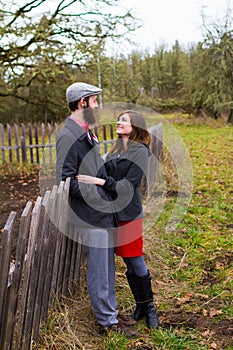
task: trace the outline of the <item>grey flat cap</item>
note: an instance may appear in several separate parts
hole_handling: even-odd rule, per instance
[[[80,100],[82,98],[94,95],[97,95],[101,93],[102,91],[103,90],[95,86],[85,83],[80,82],[76,82],[68,87],[66,90],[66,98],[69,104],[69,102],[71,102]]]

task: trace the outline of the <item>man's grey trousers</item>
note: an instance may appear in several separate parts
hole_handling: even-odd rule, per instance
[[[115,267],[114,256],[113,231],[101,228],[83,228],[77,227],[78,233],[79,241],[83,246],[83,250],[87,260],[87,273],[86,277],[87,283],[87,288],[92,307],[97,321],[99,324],[105,327],[109,327],[114,324],[118,323],[116,310],[117,304],[115,290]]]

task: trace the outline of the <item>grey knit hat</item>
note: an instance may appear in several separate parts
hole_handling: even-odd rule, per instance
[[[76,82],[68,87],[66,90],[66,98],[68,103],[75,101],[79,101],[82,98],[94,95],[97,95],[101,93],[102,91],[103,90],[95,86],[85,83],[80,82]]]

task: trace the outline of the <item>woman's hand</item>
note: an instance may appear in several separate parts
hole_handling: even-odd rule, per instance
[[[105,184],[105,180],[97,177],[94,177],[86,175],[77,175],[76,178],[79,182],[82,182],[88,184],[92,184],[102,186]]]

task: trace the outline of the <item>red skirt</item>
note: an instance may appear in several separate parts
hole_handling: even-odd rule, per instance
[[[117,255],[123,257],[131,257],[142,256],[143,254],[143,241],[142,237],[143,227],[143,218],[141,218],[134,220],[130,221],[120,222],[118,224],[117,239],[117,243],[115,249],[116,256]]]

